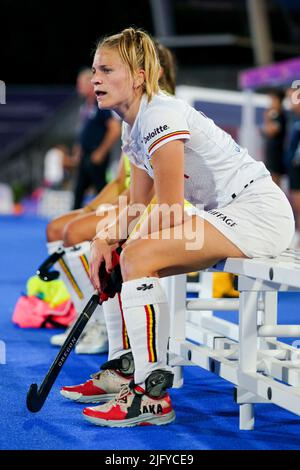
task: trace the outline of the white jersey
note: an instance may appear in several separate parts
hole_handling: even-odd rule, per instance
[[[248,153],[246,149],[240,147],[226,132],[222,130],[210,119],[184,101],[159,92],[148,104],[146,94],[142,98],[139,111],[132,128],[123,121],[122,148],[134,165],[145,170],[153,179],[153,170],[151,166],[151,158],[155,151],[168,142],[178,139],[184,140],[184,155],[185,199],[194,204],[203,204],[205,210],[225,206],[235,198],[249,183],[270,174],[264,164],[253,159]],[[170,164],[172,164],[172,158],[170,154]]]

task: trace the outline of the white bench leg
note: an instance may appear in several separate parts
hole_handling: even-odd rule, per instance
[[[172,369],[172,371],[174,375],[173,384],[173,388],[181,388],[183,385],[184,380],[183,379],[183,370],[182,366],[174,366]]]
[[[252,404],[242,404],[240,405],[239,406],[239,426],[240,430],[253,430],[254,428],[254,421],[255,423],[254,414],[254,405]]]
[[[273,326],[277,325],[278,309],[278,291],[266,291],[263,293],[264,297],[264,309],[263,324],[268,325],[273,325]],[[270,345],[268,341],[270,340],[274,340],[278,339],[274,337],[270,338],[266,337],[261,339],[262,349],[269,349]]]
[[[183,342],[185,338],[186,304],[186,274],[169,277],[165,281],[165,286],[167,293],[169,304],[171,325],[170,326],[170,343],[178,342]],[[183,384],[183,372],[181,366],[174,366],[172,370],[174,375],[173,388],[180,388]],[[172,350],[172,343],[171,348]]]
[[[242,372],[251,372],[255,373],[257,370],[257,313],[259,293],[258,291],[240,291],[239,326],[239,370]],[[250,403],[240,404],[240,430],[250,430],[254,429],[254,405]]]

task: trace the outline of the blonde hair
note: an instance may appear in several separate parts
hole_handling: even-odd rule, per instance
[[[174,56],[170,50],[165,46],[158,41],[154,41],[160,64],[162,71],[162,73],[159,79],[159,85],[162,90],[172,95],[175,95],[176,79],[176,64]]]
[[[116,49],[124,63],[128,66],[132,77],[141,69],[145,71],[145,79],[143,87],[149,102],[154,94],[158,93],[159,87],[160,64],[154,43],[150,36],[145,32],[143,30],[130,27],[125,29],[118,34],[106,37],[98,42],[97,49],[104,48]]]

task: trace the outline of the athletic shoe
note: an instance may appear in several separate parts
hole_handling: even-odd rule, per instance
[[[96,321],[88,323],[84,330],[75,347],[75,352],[78,354],[96,354],[103,353],[108,351],[108,338],[107,333],[106,326],[101,324]]]
[[[75,322],[72,322],[72,324],[62,333],[54,335],[51,336],[50,341],[51,345],[61,347],[64,343],[73,326]],[[75,321],[78,319],[76,317],[76,319]]]
[[[116,396],[120,391],[122,386],[130,383],[133,378],[134,364],[131,352],[128,352],[117,359],[107,362],[101,366],[102,370],[92,375],[91,379],[82,384],[73,386],[65,386],[60,391],[61,395],[68,399],[78,402],[85,403],[92,403],[107,402]]]
[[[79,338],[77,343],[75,347],[75,352],[78,354],[96,354],[106,352],[108,351],[108,340],[107,336],[106,327],[102,325],[95,321],[90,321],[86,326],[84,330]],[[64,343],[71,330],[75,323],[77,319],[62,333],[51,336],[50,343],[54,346],[61,347]]]
[[[114,399],[103,405],[85,408],[83,411],[84,418],[95,425],[113,427],[132,427],[138,425],[162,425],[170,423],[175,420],[175,413],[171,403],[170,396],[166,393],[160,397],[154,397],[147,394],[143,388],[137,385],[132,388],[128,385],[124,385],[119,393]]]

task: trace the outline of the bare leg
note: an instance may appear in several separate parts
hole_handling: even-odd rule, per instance
[[[127,242],[121,257],[121,266],[124,283],[122,287],[121,298],[126,326],[135,364],[134,382],[147,390],[147,384],[146,379],[159,370],[167,374],[165,370],[167,366],[167,348],[170,325],[167,298],[162,286],[157,277],[188,272],[209,267],[221,259],[228,257],[246,257],[243,253],[216,229],[213,225],[197,216],[192,216],[185,220],[182,225],[154,233],[146,238],[132,239]]]
[[[63,233],[64,246],[68,247],[82,242],[90,240],[96,235],[96,231],[98,231],[98,225],[105,221],[111,223],[114,219],[112,218],[118,215],[119,211],[117,207],[113,207],[108,218],[108,211],[104,211],[102,215],[99,216],[94,212],[86,214],[83,214],[71,221],[65,226]]]
[[[66,224],[64,228],[63,233],[64,246],[68,247],[85,241],[91,240],[95,236],[96,232],[96,228],[100,218],[93,213],[88,214],[84,214],[80,216]]]
[[[54,219],[48,224],[46,229],[47,241],[50,242],[58,241],[63,239],[63,231],[67,223],[68,223],[83,213],[82,209],[78,209],[80,210],[75,210]]]
[[[158,239],[149,238],[147,239],[129,240],[122,254],[121,260],[121,264],[123,279],[125,281],[141,278],[147,276],[157,276],[161,277],[203,269],[213,265],[220,260],[229,257],[246,257],[241,251],[210,223],[196,216],[192,216],[182,224],[182,237],[176,240],[176,228],[162,230],[156,234]],[[200,223],[204,224],[199,232],[198,228]],[[191,249],[192,245],[197,249]],[[198,235],[201,231],[203,235]]]

